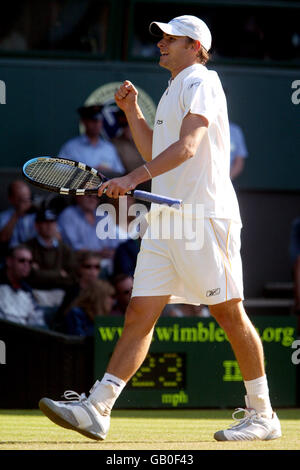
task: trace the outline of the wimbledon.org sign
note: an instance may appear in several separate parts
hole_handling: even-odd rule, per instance
[[[212,320],[205,324],[197,319],[195,326],[184,326],[178,323],[174,323],[170,326],[157,326],[155,330],[155,334],[152,341],[180,343],[203,342],[210,342],[208,343],[228,341],[228,338],[223,329],[217,326],[217,324]],[[265,342],[269,343],[274,342],[286,347],[291,347],[294,341],[295,328],[289,326],[285,327],[267,327],[262,330],[259,328],[256,329],[260,336],[263,343]],[[121,336],[123,329],[123,327],[98,326],[98,331],[102,341],[107,342],[113,341]]]

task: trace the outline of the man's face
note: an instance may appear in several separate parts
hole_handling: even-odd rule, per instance
[[[7,258],[7,267],[9,271],[13,276],[16,279],[20,280],[25,278],[29,276],[31,270],[32,260],[32,255],[30,251],[26,249],[20,249],[15,251],[13,255]]]
[[[27,185],[22,183],[16,183],[13,188],[13,191],[10,197],[10,201],[13,206],[17,208],[20,208],[24,210],[24,212],[30,208],[32,203],[31,194],[31,192]]]
[[[91,137],[95,137],[99,136],[102,128],[102,119],[83,119],[82,121],[84,125],[86,134]]]
[[[159,65],[163,67],[176,74],[183,69],[192,63],[195,58],[196,54],[193,50],[192,45],[185,36],[172,36],[164,33],[162,39],[158,42],[157,46],[159,47],[161,55],[160,58]]]
[[[57,233],[57,226],[56,221],[39,221],[41,222],[36,222],[36,228],[38,233],[42,238],[49,239],[55,238],[55,237]]]
[[[79,275],[81,279],[87,282],[91,282],[97,279],[98,279],[100,271],[100,259],[97,257],[90,257],[85,260],[82,264],[79,269]]]

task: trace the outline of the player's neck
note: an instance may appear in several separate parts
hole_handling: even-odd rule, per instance
[[[196,60],[192,62],[187,62],[171,70],[170,69],[171,74],[171,78],[172,80],[181,72],[185,69],[195,64],[196,64],[200,63]]]

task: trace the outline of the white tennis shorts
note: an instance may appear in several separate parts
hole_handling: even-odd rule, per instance
[[[169,303],[179,303],[213,305],[235,298],[243,299],[243,286],[242,265],[240,253],[240,240],[241,224],[230,220],[222,219],[212,219],[204,218],[203,223],[203,247],[196,250],[187,249],[187,240],[183,238],[179,239],[160,239],[143,238],[135,270],[132,297],[139,296],[159,296],[170,295]]]

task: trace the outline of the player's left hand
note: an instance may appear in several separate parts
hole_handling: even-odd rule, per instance
[[[136,186],[129,175],[125,176],[111,179],[102,184],[98,190],[98,197],[102,196],[104,193],[109,197],[113,198],[117,198],[124,195],[128,192],[133,190]]]

